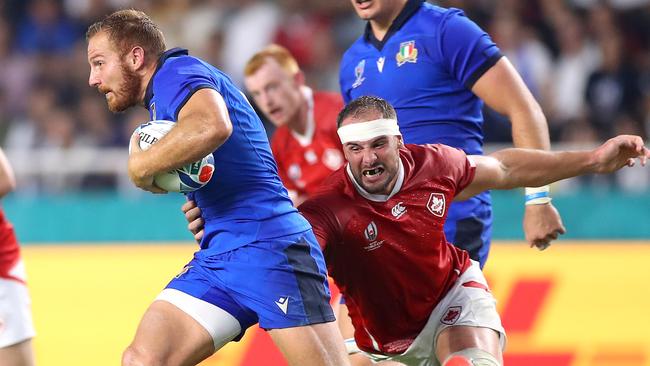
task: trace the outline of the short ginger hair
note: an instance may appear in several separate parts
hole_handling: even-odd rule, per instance
[[[246,64],[244,70],[244,75],[247,77],[252,75],[260,69],[269,58],[274,60],[290,75],[294,75],[301,71],[296,60],[286,48],[276,44],[271,44],[252,56]]]

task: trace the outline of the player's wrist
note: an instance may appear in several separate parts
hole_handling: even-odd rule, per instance
[[[550,186],[548,185],[538,187],[525,187],[525,205],[538,205],[549,204],[552,200],[550,196]]]

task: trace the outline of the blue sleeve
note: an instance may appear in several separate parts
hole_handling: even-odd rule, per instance
[[[442,63],[447,67],[450,74],[467,88],[471,89],[476,81],[500,59],[502,55],[499,49],[486,32],[482,30],[479,26],[465,16],[463,12],[453,8],[446,14],[445,19],[441,22],[439,32],[439,49]]]
[[[340,92],[344,102],[344,105],[346,105],[351,101],[350,90],[348,86],[346,86],[346,81],[344,76],[347,62],[346,57],[345,55],[344,55],[340,64],[339,77]]]
[[[159,109],[162,105],[166,108],[165,114],[173,117],[173,120],[177,120],[180,110],[196,91],[206,88],[210,88],[219,91],[216,82],[207,69],[200,63],[192,63],[170,62],[169,66],[162,69],[158,72],[157,79],[154,85],[155,88],[154,93],[158,101],[157,105]]]

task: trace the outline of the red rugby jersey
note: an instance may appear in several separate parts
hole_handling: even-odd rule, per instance
[[[288,190],[293,191],[299,195],[312,195],[317,189],[321,182],[344,163],[344,159],[339,138],[337,134],[336,119],[338,114],[343,107],[342,97],[338,93],[318,92],[312,93],[308,90],[305,94],[310,104],[309,117],[314,130],[308,131],[307,136],[296,137],[287,126],[281,126],[274,133],[271,140],[271,147],[278,166],[279,174],[283,183]]]
[[[310,222],[323,249],[329,272],[345,296],[355,330],[355,339],[361,349],[375,353],[395,354],[405,351],[425,325],[433,309],[449,290],[459,276],[470,265],[468,253],[449,244],[444,235],[443,226],[449,206],[456,195],[473,180],[475,168],[461,150],[442,145],[407,145],[399,151],[404,173],[399,191],[384,201],[373,201],[379,197],[360,194],[344,167],[332,175],[323,185],[321,191],[300,206],[300,210]]]
[[[10,275],[9,272],[19,260],[20,256],[20,251],[12,225],[6,218],[3,211],[0,208],[0,278],[14,279],[22,282],[22,279]]]

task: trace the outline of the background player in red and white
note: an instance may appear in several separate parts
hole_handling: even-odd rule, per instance
[[[355,330],[355,339],[360,348],[378,360],[387,359],[412,365],[447,365],[475,365],[466,360],[481,359],[481,365],[501,365],[505,335],[491,294],[477,262],[470,260],[468,253],[451,245],[445,238],[443,227],[451,201],[466,199],[487,189],[508,189],[527,185],[535,186],[586,173],[609,173],[634,163],[634,158],[639,158],[644,165],[650,154],[638,136],[618,136],[592,151],[570,152],[553,152],[524,149],[505,149],[486,156],[468,156],[461,150],[443,145],[403,145],[394,110],[383,98],[362,97],[349,103],[339,116],[339,132],[348,164],[332,175],[323,185],[322,191],[306,201],[299,208],[311,224],[324,251],[329,272],[345,296]]]
[[[21,259],[19,246],[12,226],[0,209],[0,366],[30,366],[35,364],[32,342],[35,333],[31,313],[31,302],[25,282],[25,272],[23,263]],[[15,177],[12,169],[2,150],[0,150],[0,197],[3,197],[15,188]]]
[[[339,140],[336,131],[336,118],[343,105],[342,97],[336,93],[314,91],[305,84],[305,77],[294,58],[286,48],[273,44],[253,55],[244,68],[245,85],[257,105],[268,119],[277,127],[271,139],[272,152],[277,162],[279,174],[296,207],[309,196],[314,193],[322,181],[344,163]]]

